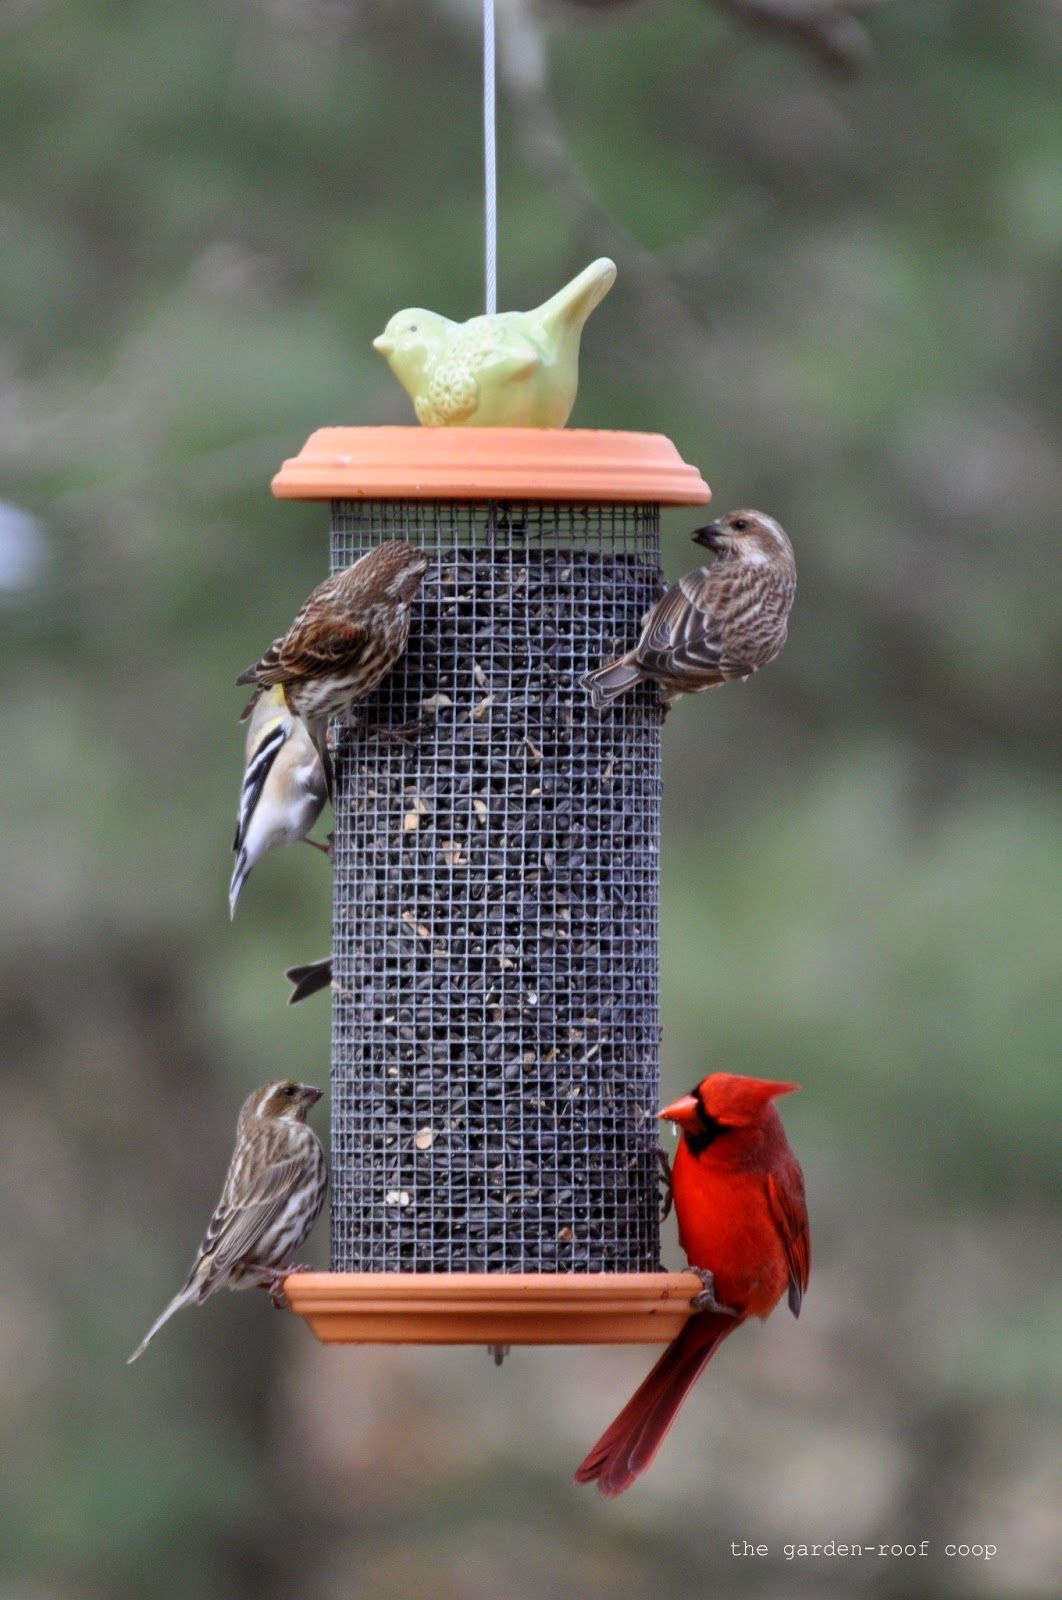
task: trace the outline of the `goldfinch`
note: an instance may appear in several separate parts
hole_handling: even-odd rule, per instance
[[[230,919],[234,917],[239,896],[251,870],[271,848],[306,840],[322,811],[326,800],[326,778],[319,755],[302,721],[289,710],[282,685],[264,691],[249,708],[250,718],[246,742],[246,768],[241,791],[234,845],[236,859],[229,890]]]

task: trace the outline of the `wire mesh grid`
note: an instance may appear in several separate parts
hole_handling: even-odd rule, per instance
[[[632,637],[660,585],[657,506],[386,502],[334,502],[331,562],[338,569],[384,539],[404,536],[431,556],[404,661],[360,710],[359,723],[337,730],[333,935],[332,1265],[334,1270],[649,1271],[659,1268],[657,1125],[659,1042],[657,927],[661,716],[652,690],[640,687],[603,715],[592,710],[579,676]]]

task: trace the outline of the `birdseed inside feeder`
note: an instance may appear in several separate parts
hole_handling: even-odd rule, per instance
[[[322,429],[273,481],[279,498],[331,500],[334,570],[386,539],[407,538],[430,556],[405,658],[337,736],[333,912],[332,1272],[291,1276],[286,1295],[324,1341],[517,1342],[666,1341],[683,1324],[697,1280],[659,1271],[659,1097],[658,910],[661,712],[654,689],[641,686],[605,714],[594,711],[580,677],[633,639],[660,586],[659,507],[707,502],[708,486],[661,435],[503,427]]]

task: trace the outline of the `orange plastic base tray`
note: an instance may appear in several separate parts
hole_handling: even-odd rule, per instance
[[[507,1274],[503,1273],[297,1273],[286,1279],[284,1289],[291,1310],[305,1319],[318,1339],[325,1343],[530,1344],[664,1343],[676,1336],[691,1313],[690,1302],[701,1290],[700,1280],[688,1273]]]

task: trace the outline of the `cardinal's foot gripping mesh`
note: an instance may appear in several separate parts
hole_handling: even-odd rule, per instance
[[[657,927],[661,717],[653,689],[638,688],[605,714],[593,711],[579,676],[632,639],[660,584],[657,507],[338,501],[334,507],[332,565],[341,568],[384,539],[404,536],[431,556],[405,659],[338,738],[334,881],[332,1263],[334,1270],[656,1270],[659,1256],[656,1104],[659,1048]]]

